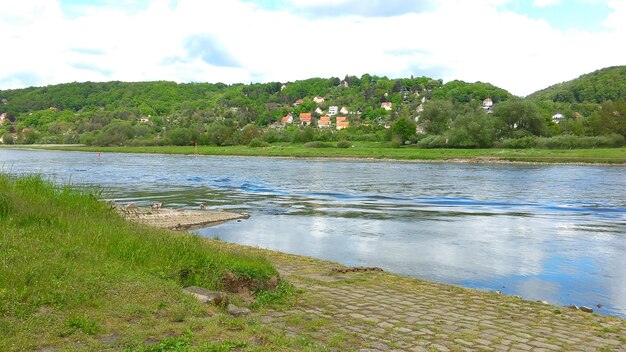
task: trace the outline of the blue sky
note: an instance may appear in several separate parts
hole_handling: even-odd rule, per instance
[[[221,1],[179,0],[0,0],[0,31],[3,35],[3,48],[11,48],[8,55],[0,55],[0,89],[18,88],[76,81],[135,81],[158,80],[237,83],[279,81],[283,82],[315,77],[373,74],[391,77],[428,76],[446,81],[455,79],[489,82],[506,89],[517,95],[522,95],[603,67],[626,64],[626,50],[621,44],[626,36],[626,1],[620,0],[437,0],[225,0]]]

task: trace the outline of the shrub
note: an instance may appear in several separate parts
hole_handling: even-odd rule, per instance
[[[248,145],[250,147],[254,148],[265,147],[269,147],[270,145],[271,144],[267,142],[257,137],[258,138],[253,138]]]
[[[345,140],[341,140],[336,143],[337,148],[348,148],[352,147],[352,143],[350,141]]]
[[[304,144],[303,147],[308,148],[326,148],[331,147],[331,144],[319,141],[313,141]]]
[[[443,148],[447,147],[446,141],[446,137],[445,136],[437,135],[432,135],[424,138],[418,142],[418,146],[422,148]]]

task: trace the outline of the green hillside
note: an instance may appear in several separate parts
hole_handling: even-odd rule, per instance
[[[583,75],[573,80],[557,84],[536,92],[528,96],[529,99],[536,101],[549,101],[567,103],[595,103],[600,104],[609,100],[615,101],[621,99],[626,99],[626,66],[614,66],[595,71],[591,73]]]
[[[340,78],[312,78],[298,81],[243,84],[151,82],[85,82],[0,91],[0,141],[5,144],[81,144],[105,146],[204,145],[245,145],[265,147],[278,143],[318,143],[311,146],[340,143],[344,148],[356,141],[386,143],[390,148],[413,144],[425,148],[545,147],[556,148],[623,146],[626,133],[626,105],[623,98],[626,85],[626,67],[616,67],[602,70],[542,91],[524,99],[514,97],[504,89],[482,82],[451,81],[444,84],[442,80],[422,77],[392,79],[367,74]],[[567,135],[565,139],[545,140]]]

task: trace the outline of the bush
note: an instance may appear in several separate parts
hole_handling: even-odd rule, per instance
[[[532,148],[536,146],[536,138],[531,136],[527,136],[529,137],[525,137],[514,139],[505,139],[501,141],[498,145],[504,148],[521,149]]]
[[[314,141],[303,144],[303,147],[308,148],[327,148],[332,146],[333,145],[324,142],[318,141]]]
[[[349,141],[345,140],[341,140],[337,142],[336,147],[339,148],[348,148],[352,147],[352,143]]]
[[[260,138],[253,138],[248,145],[250,147],[254,148],[265,147],[269,147],[270,145],[271,144],[265,141]]]
[[[445,136],[437,135],[431,135],[426,137],[419,141],[417,145],[422,148],[443,148],[447,147],[446,141],[446,137]]]
[[[623,146],[625,142],[624,137],[618,134],[613,134],[602,136],[587,136],[561,135],[553,137],[526,137],[514,139],[506,139],[500,142],[498,146],[515,149],[535,148],[546,149],[565,149],[588,148],[598,148],[619,147]]]

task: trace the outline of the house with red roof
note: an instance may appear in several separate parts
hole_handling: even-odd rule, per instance
[[[301,125],[310,125],[312,121],[312,114],[310,113],[301,113],[299,117]]]
[[[318,127],[323,128],[330,127],[331,125],[331,123],[330,116],[321,116],[318,121]]]

